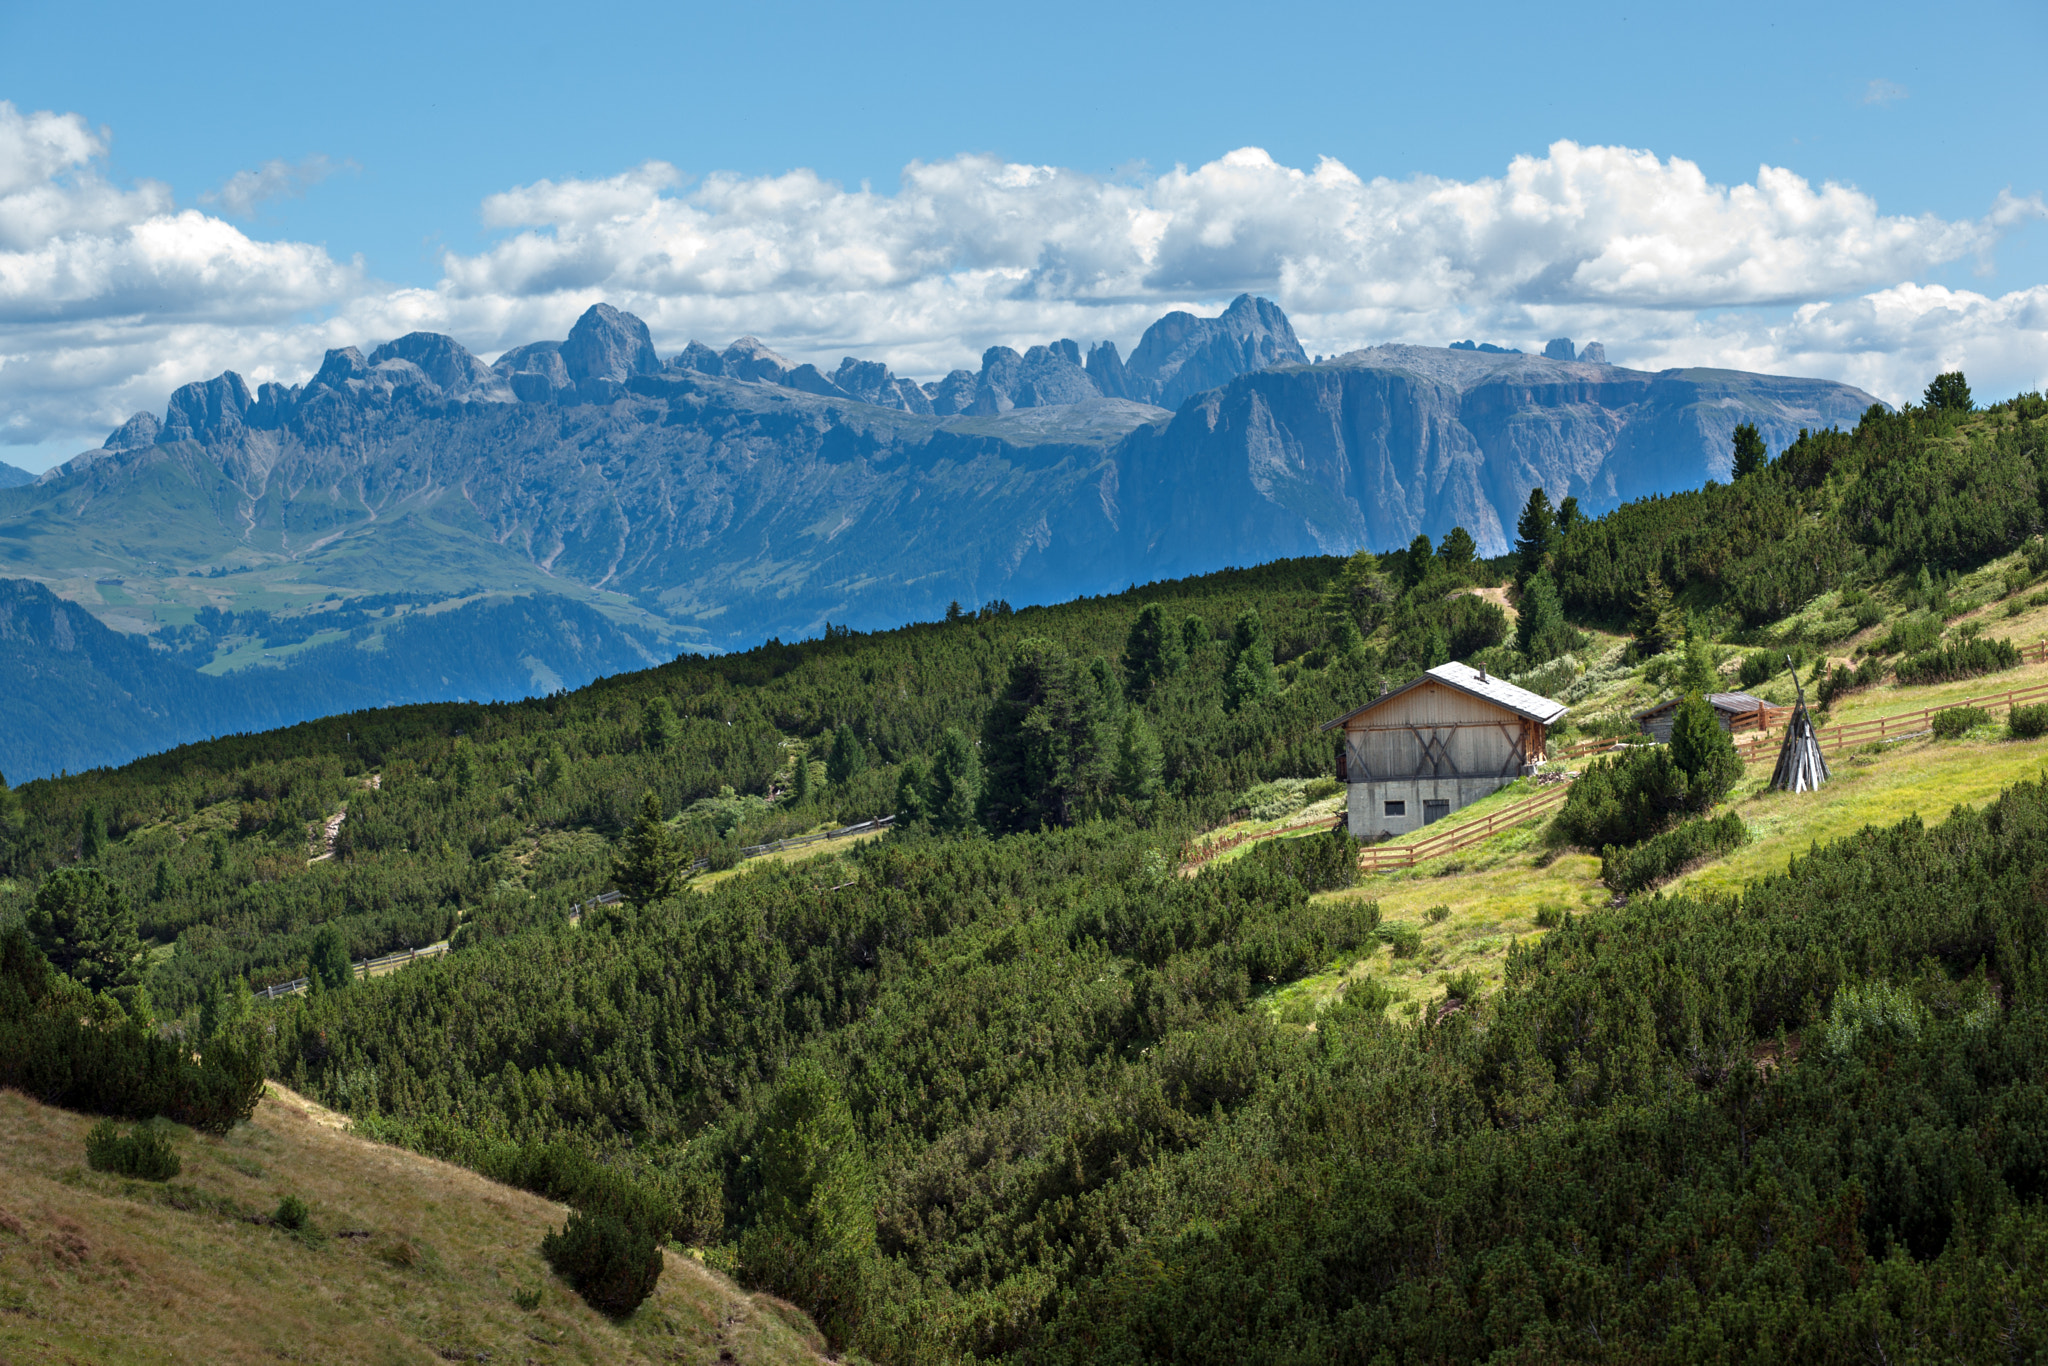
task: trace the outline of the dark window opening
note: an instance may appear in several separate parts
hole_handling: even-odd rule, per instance
[[[1423,804],[1423,814],[1425,824],[1432,823],[1447,816],[1450,811],[1450,802],[1446,799],[1426,799]]]
[[[1384,814],[1390,817],[1405,816],[1405,801],[1390,801],[1385,802]]]

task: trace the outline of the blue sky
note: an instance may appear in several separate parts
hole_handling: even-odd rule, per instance
[[[1604,340],[1623,364],[1725,363],[1846,378],[1894,400],[1916,391],[1927,365],[1966,363],[1982,396],[2039,385],[2048,373],[2048,177],[2039,54],[2048,50],[2048,8],[2037,4],[1800,6],[1103,6],[161,6],[15,3],[0,9],[0,93],[20,127],[12,176],[0,127],[0,458],[35,469],[93,443],[122,415],[224,365],[292,382],[314,367],[325,344],[372,343],[414,324],[452,332],[481,354],[562,329],[599,296],[648,316],[662,349],[754,331],[791,356],[828,362],[856,348],[921,377],[973,361],[981,346],[1073,335],[1129,340],[1166,306],[1218,307],[1241,286],[1280,300],[1312,351],[1473,335],[1524,345],[1554,330]],[[1566,233],[1555,224],[1590,198],[1606,206]],[[1127,261],[1098,248],[1134,223]],[[911,162],[942,170],[906,183]]]

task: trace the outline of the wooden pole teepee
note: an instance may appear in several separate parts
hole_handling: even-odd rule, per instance
[[[1797,704],[1788,725],[1771,784],[1772,789],[1796,793],[1816,790],[1830,779],[1830,774],[1805,705],[1795,666],[1788,655],[1786,661],[1793,674],[1797,699]]]

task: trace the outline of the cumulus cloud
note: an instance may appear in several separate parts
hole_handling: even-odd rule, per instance
[[[755,332],[790,356],[831,364],[854,353],[921,377],[974,363],[983,347],[1070,337],[1130,342],[1167,308],[1214,309],[1242,290],[1268,295],[1287,309],[1309,350],[1330,354],[1389,340],[1440,344],[1467,335],[1531,348],[1556,335],[1603,341],[1616,361],[1637,365],[1715,364],[1849,379],[1891,400],[1916,394],[1934,368],[1963,365],[1982,394],[2048,381],[2048,332],[2041,289],[1993,297],[1921,283],[1946,263],[1987,259],[2005,232],[2044,215],[2040,200],[2001,195],[1980,219],[1886,214],[1868,194],[1765,165],[1746,184],[1717,184],[1684,158],[1560,141],[1479,180],[1364,178],[1332,158],[1298,169],[1248,147],[1199,166],[1109,179],[975,155],[910,164],[892,191],[845,187],[810,173],[692,178],[659,161],[599,179],[533,182],[486,198],[480,212],[499,240],[479,253],[447,253],[433,288],[394,288],[306,243],[259,241],[217,216],[175,207],[165,186],[110,186],[97,174],[108,136],[72,114],[22,114],[0,103],[0,441],[103,432],[136,407],[159,407],[174,385],[234,367],[253,380],[304,378],[328,345],[367,345],[412,329],[446,330],[480,353],[562,334],[587,304],[604,299],[647,319],[663,352]],[[231,180],[211,201],[236,214],[331,167],[272,163]]]
[[[237,217],[249,217],[258,204],[274,199],[302,197],[308,188],[319,183],[345,167],[353,169],[353,163],[336,164],[323,154],[314,154],[294,163],[278,159],[267,160],[257,170],[240,170],[217,190],[200,195],[201,203],[217,203]]]

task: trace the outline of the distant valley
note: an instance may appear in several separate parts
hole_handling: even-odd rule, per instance
[[[244,676],[272,704],[204,704],[217,729],[274,724],[298,707],[366,706],[433,696],[517,696],[674,656],[812,635],[828,622],[866,628],[940,616],[950,603],[1046,602],[1234,564],[1397,545],[1464,525],[1485,554],[1505,551],[1519,506],[1535,484],[1596,514],[1629,498],[1726,477],[1732,427],[1754,421],[1775,450],[1803,429],[1852,424],[1876,400],[1840,383],[1710,370],[1637,371],[1576,355],[1568,342],[1541,356],[1484,349],[1383,346],[1311,363],[1280,308],[1244,295],[1216,318],[1169,314],[1124,358],[1112,343],[990,348],[979,367],[920,384],[852,356],[828,372],[786,360],[756,338],[659,357],[644,323],[599,304],[564,339],[516,347],[488,365],[449,337],[416,332],[364,353],[337,349],[306,385],[249,387],[234,373],[178,390],[163,417],[137,413],[105,443],[23,487],[0,488],[0,569],[83,607],[163,667]],[[562,608],[502,618],[492,648],[454,670],[395,664],[384,625],[323,629],[321,618],[371,598],[407,597],[406,651],[452,659],[461,604],[483,590]],[[41,773],[43,762],[0,748],[0,765]],[[588,649],[555,640],[573,618]]]

